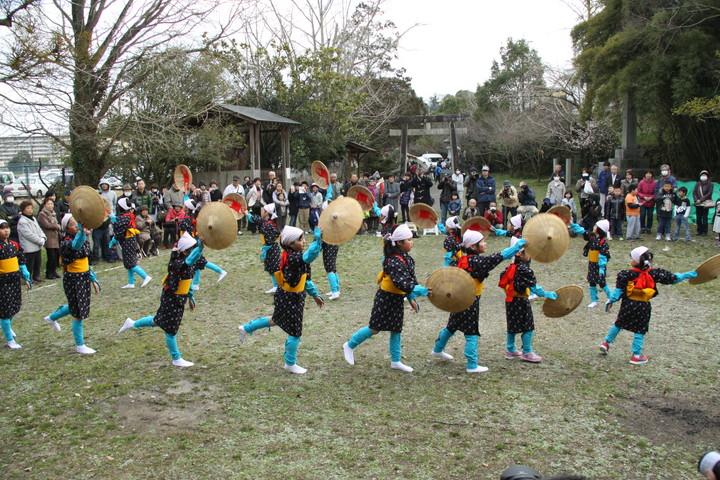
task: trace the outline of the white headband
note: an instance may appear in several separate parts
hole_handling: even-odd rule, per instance
[[[188,199],[184,201],[184,204],[185,208],[186,208],[192,212],[193,212],[196,210],[197,206],[195,201],[191,199]]]
[[[464,247],[468,248],[482,241],[484,238],[483,234],[477,231],[468,229],[463,235],[463,239],[462,244]]]
[[[64,214],[61,220],[61,227],[63,231],[65,231],[70,220],[73,218],[71,213],[67,213],[65,214]]]
[[[650,250],[648,248],[644,246],[639,246],[641,247],[637,247],[631,251],[630,255],[632,259],[636,262],[640,263],[640,257]]]
[[[288,225],[284,227],[280,235],[280,240],[282,245],[286,246],[295,241],[300,239],[304,233],[302,229]]]
[[[394,216],[394,208],[389,204],[383,207],[380,211],[380,213],[383,218],[381,221],[382,224],[385,224],[391,214],[390,212],[392,211]]]
[[[602,230],[606,233],[608,233],[610,226],[610,224],[608,220],[604,219],[597,222],[596,222],[595,226]]]
[[[411,239],[413,236],[412,232],[406,224],[401,224],[395,228],[391,235],[386,235],[385,239],[391,241],[393,246],[395,246],[397,242],[409,239]]]
[[[276,207],[274,203],[266,204],[263,208],[267,213],[271,215],[271,219],[276,219],[277,217],[276,211]]]
[[[125,197],[122,197],[118,202],[118,204],[124,211],[133,210],[135,209],[135,205],[131,203],[129,199]]]
[[[510,222],[514,228],[518,229],[521,228],[522,222],[522,214],[518,214],[510,218]]]
[[[698,469],[701,474],[705,474],[711,471],[718,462],[720,462],[720,453],[716,451],[713,451],[706,453],[700,461],[698,467]]]
[[[452,216],[447,219],[445,223],[446,228],[451,229],[455,229],[460,227],[459,219],[458,216]]]
[[[192,247],[197,243],[196,239],[189,234],[188,232],[184,232],[178,241],[177,244],[173,250],[183,252]]]

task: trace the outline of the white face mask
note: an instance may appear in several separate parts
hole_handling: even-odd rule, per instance
[[[666,170],[662,170],[661,173],[662,176],[667,176],[669,173],[670,172]]]
[[[556,176],[555,178],[554,176],[554,181],[557,182],[561,181],[560,180],[560,177]]]
[[[708,180],[708,177],[706,175],[702,175],[700,178],[700,180],[704,182]]]
[[[461,172],[458,170],[455,171],[456,175],[460,175]]]
[[[132,192],[130,191],[125,191],[124,194],[125,197],[130,197],[132,194]]]
[[[6,202],[10,203],[14,202],[15,198],[11,196],[7,196],[5,200]]]

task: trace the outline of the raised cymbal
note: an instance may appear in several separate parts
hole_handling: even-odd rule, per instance
[[[436,226],[438,219],[438,215],[431,206],[423,203],[415,203],[410,207],[409,212],[410,220],[419,228],[432,228]]]
[[[321,189],[325,189],[329,186],[330,180],[330,175],[329,170],[324,163],[318,160],[313,162],[311,166],[311,173],[313,180]]]
[[[548,210],[547,213],[556,215],[567,225],[571,224],[572,219],[572,215],[571,211],[567,206],[563,205],[555,205]]]
[[[212,249],[219,250],[229,247],[234,241],[237,236],[237,224],[233,210],[223,202],[212,202],[202,207],[197,217],[196,228],[199,237],[205,245]]]
[[[461,312],[471,306],[475,299],[475,287],[473,279],[468,272],[456,267],[444,267],[434,271],[426,281],[426,285],[431,291],[428,298],[432,304],[443,311],[452,312]]]
[[[87,186],[78,186],[73,189],[70,195],[69,201],[70,211],[77,222],[81,223],[86,228],[93,229],[98,227],[104,222],[107,217],[105,201],[94,188]]]
[[[247,206],[245,198],[241,195],[237,193],[231,193],[223,197],[222,202],[230,207],[233,212],[235,216],[236,220],[242,219],[245,215],[247,211]]]
[[[483,217],[475,216],[476,217],[471,217],[464,221],[461,228],[461,233],[463,236],[466,230],[472,230],[482,232],[488,232],[492,230],[492,226],[488,220]]]
[[[340,245],[352,239],[359,230],[362,224],[363,218],[363,211],[361,206],[355,199],[348,197],[340,197],[332,202],[322,213],[319,220],[319,225],[322,231],[322,237],[324,242],[333,245]]]
[[[700,284],[717,279],[720,275],[720,253],[708,259],[698,266],[696,270],[698,274],[696,278],[688,280],[690,284]]]
[[[184,192],[189,192],[190,186],[192,183],[192,174],[190,170],[185,164],[180,164],[176,166],[173,174],[174,184],[178,189]]]
[[[523,237],[527,242],[525,249],[528,254],[532,259],[542,263],[549,263],[558,260],[568,249],[570,239],[567,227],[564,223],[558,216],[546,213],[534,215],[523,228]]]
[[[557,300],[545,299],[542,307],[544,315],[551,318],[559,318],[567,315],[577,308],[583,300],[583,289],[575,284],[557,289],[556,292],[558,296]]]
[[[347,196],[355,199],[361,206],[364,211],[368,211],[372,209],[375,200],[374,196],[370,190],[363,186],[359,185],[354,185],[347,191]]]

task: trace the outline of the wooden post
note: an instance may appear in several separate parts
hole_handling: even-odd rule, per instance
[[[454,174],[456,168],[459,168],[457,161],[458,150],[457,145],[456,135],[455,122],[451,120],[450,125],[450,130],[451,132],[450,136],[452,153],[451,166],[451,170]]]
[[[566,188],[570,188],[572,184],[571,177],[572,179],[572,161],[570,158],[566,158],[565,163],[565,170]]]
[[[289,129],[287,126],[283,126],[280,131],[281,143],[281,169],[280,176],[282,180],[283,178],[286,189],[289,189],[289,184],[290,180],[289,175],[285,175],[290,167],[290,159],[289,136]]]
[[[408,127],[407,123],[402,124],[401,141],[401,165],[403,165],[403,172],[407,171],[407,159]]]
[[[249,166],[254,178],[255,166],[256,157],[255,159],[256,152],[255,147],[255,125],[251,123],[249,124],[248,137],[249,159]]]
[[[260,124],[255,124],[255,130],[254,128],[255,138],[255,151],[256,165],[253,171],[254,177],[261,177],[261,147]]]

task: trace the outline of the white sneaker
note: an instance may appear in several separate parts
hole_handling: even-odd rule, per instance
[[[93,354],[97,351],[85,345],[79,345],[81,346],[76,346],[76,352],[80,354],[87,355]]]
[[[123,325],[121,327],[118,331],[117,333],[119,334],[124,332],[134,327],[135,322],[130,318],[126,318]]]
[[[199,291],[200,287],[200,285],[198,284],[192,284],[191,286],[191,290],[194,291]]]
[[[413,368],[404,364],[400,361],[401,362],[391,362],[391,369],[395,369],[399,370],[403,372],[407,372],[408,373],[413,372]]]
[[[147,275],[145,279],[143,281],[141,285],[141,288],[146,286],[152,279],[152,277],[148,275]]]
[[[447,353],[443,351],[439,352],[432,351],[431,354],[434,357],[443,360],[453,360],[454,357]]]
[[[355,364],[354,357],[354,350],[350,347],[348,342],[343,343],[343,354],[345,359],[348,364],[353,365]]]
[[[135,287],[135,285],[133,284],[127,284],[124,286],[120,288],[123,289],[134,289]]]
[[[667,242],[671,241],[671,237],[668,235],[666,235],[665,240],[665,241],[669,241]]]
[[[284,369],[294,374],[305,374],[308,370],[296,364],[292,365],[284,364]]]
[[[44,320],[50,324],[53,329],[57,332],[61,332],[61,325],[56,321],[51,319],[50,316],[46,316],[45,318],[44,316]]]
[[[484,373],[490,370],[488,369],[490,368],[483,366],[477,366],[477,367],[470,369],[469,368],[467,369],[466,370],[467,373]]]
[[[528,301],[533,301],[537,299],[539,297],[535,294],[532,294],[528,296]]]
[[[228,272],[223,270],[219,275],[218,280],[217,278],[217,283],[221,282],[226,276]]]
[[[12,341],[7,342],[6,346],[11,349],[20,349],[23,347],[14,340],[10,340]]]
[[[274,287],[265,291],[266,294],[273,294],[277,291],[277,287]]]
[[[331,300],[335,300],[339,298],[340,296],[340,292],[330,292],[328,295],[328,299]]]
[[[657,241],[661,240],[661,236],[659,233],[656,237],[656,240],[659,240]]]
[[[587,307],[588,308],[593,308],[597,307],[598,303],[598,302],[593,301],[595,302],[590,303]]]
[[[244,343],[247,339],[248,335],[249,335],[247,331],[245,330],[243,325],[241,325],[237,328],[239,328],[239,343]]]
[[[172,360],[172,365],[175,366],[183,368],[186,367],[190,367],[194,365],[194,363],[183,359],[184,358],[181,358],[176,360]]]

